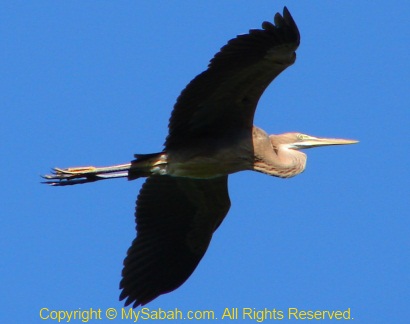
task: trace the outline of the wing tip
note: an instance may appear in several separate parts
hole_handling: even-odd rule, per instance
[[[287,25],[292,28],[292,29],[297,31],[299,35],[299,33],[298,28],[290,12],[286,6],[285,6],[283,10],[283,18]]]
[[[120,294],[119,299],[119,301],[123,301],[125,299],[124,303],[124,307],[127,307],[132,304],[132,308],[135,308],[141,305],[141,306],[145,304],[146,303],[141,302],[139,299],[134,296],[130,296],[132,295],[121,286],[123,285],[120,285],[120,289],[123,289]]]
[[[269,31],[274,31],[278,29],[284,29],[291,39],[296,44],[296,48],[300,43],[300,34],[297,26],[290,12],[286,6],[284,6],[282,15],[278,11],[274,17],[273,22],[264,21],[262,24],[262,29]]]

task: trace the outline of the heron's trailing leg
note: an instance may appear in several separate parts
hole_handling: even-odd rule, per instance
[[[51,174],[42,176],[46,181],[42,182],[53,186],[62,186],[80,184],[115,178],[127,178],[130,180],[136,179],[142,177],[147,177],[154,174],[161,175],[166,174],[167,158],[166,154],[163,152],[158,153],[148,154],[138,154],[134,156],[137,158],[130,163],[116,165],[105,167],[96,167],[92,166],[78,167],[72,167],[64,169],[58,168],[53,168]]]
[[[92,166],[80,167],[73,167],[64,169],[58,168],[54,168],[51,174],[42,177],[47,180],[43,183],[55,186],[61,186],[79,184],[114,178],[128,177],[128,171],[131,167],[131,163],[126,163],[128,164],[123,164],[105,167],[96,167]]]

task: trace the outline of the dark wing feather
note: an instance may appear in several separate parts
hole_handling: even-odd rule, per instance
[[[274,23],[264,22],[261,29],[250,30],[248,34],[238,36],[228,42],[210,62],[208,69],[191,81],[178,98],[171,116],[169,126],[169,134],[165,143],[166,150],[177,148],[185,144],[188,139],[194,141],[203,138],[218,138],[229,132],[250,131],[252,127],[254,113],[259,99],[266,88],[284,69],[293,64],[296,58],[295,51],[299,45],[300,39],[298,28],[286,7],[283,12],[283,16],[277,13],[274,18]]]
[[[177,288],[188,279],[205,253],[212,237],[213,233],[222,221],[229,210],[230,204],[227,186],[227,176],[210,179],[198,179],[179,178],[167,176],[152,176],[146,180],[138,196],[136,209],[137,235],[130,248],[124,261],[123,278],[119,287],[123,289],[119,300],[127,298],[125,305],[133,303],[133,307],[146,304],[160,295],[171,291]]]

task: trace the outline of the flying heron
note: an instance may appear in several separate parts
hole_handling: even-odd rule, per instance
[[[254,113],[259,99],[266,88],[280,73],[295,62],[295,53],[300,41],[299,31],[286,6],[282,15],[278,12],[274,17],[274,22],[262,22],[262,29],[254,29],[229,41],[209,63],[208,69],[192,80],[178,97],[169,122],[169,132],[162,152],[151,154],[136,154],[134,160],[129,163],[105,167],[90,167],[54,168],[52,175],[45,175],[45,183],[55,186],[73,185],[123,177],[133,180],[142,177],[148,177],[139,193],[136,204],[136,227],[137,235],[127,253],[122,274],[120,300],[126,299],[125,306],[135,307],[146,304],[162,294],[173,291],[185,282],[194,271],[207,249],[213,234],[225,217],[230,207],[227,183],[228,175],[242,170],[252,170],[283,178],[292,177],[304,171],[306,163],[306,155],[298,150],[322,146],[358,143],[354,140],[316,137],[296,132],[272,135],[253,125]]]

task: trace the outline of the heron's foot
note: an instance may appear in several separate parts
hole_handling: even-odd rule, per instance
[[[60,186],[77,184],[82,183],[90,182],[98,180],[96,176],[98,173],[98,168],[91,166],[87,166],[83,167],[72,167],[64,169],[60,168],[53,168],[51,174],[41,176],[48,181],[43,182],[43,183],[55,186]]]
[[[130,163],[126,163],[128,164],[123,164],[106,167],[96,167],[92,166],[76,167],[72,167],[64,169],[60,168],[53,168],[51,174],[46,175],[42,176],[46,181],[42,182],[53,186],[61,186],[79,184],[97,181],[106,179],[124,177],[128,177],[128,170],[130,167]]]

